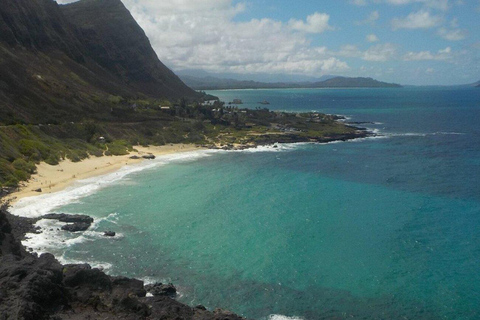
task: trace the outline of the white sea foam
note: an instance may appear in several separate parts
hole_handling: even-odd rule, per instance
[[[342,122],[347,122],[353,119],[352,118],[351,116],[343,115],[335,115],[342,118],[337,120],[337,121]]]
[[[272,314],[268,316],[267,320],[304,320],[304,318],[295,316],[291,316],[291,317],[283,315],[276,314]]]
[[[423,137],[441,135],[465,135],[465,133],[453,132],[442,132],[426,133],[422,133],[409,132],[405,133],[378,133],[385,136],[390,137]]]
[[[134,165],[126,166],[115,172],[105,175],[82,180],[75,182],[71,187],[59,192],[21,199],[9,209],[13,215],[35,218],[50,213],[60,207],[68,204],[77,202],[81,199],[103,188],[123,180],[130,174],[165,165],[169,163],[191,161],[208,156],[216,151],[206,150],[188,152],[170,155],[159,156],[154,160],[145,161]],[[72,233],[61,230],[61,227],[65,224],[56,220],[51,220],[45,219],[39,220],[35,225],[41,229],[41,233],[31,233],[26,235],[26,239],[21,243],[26,247],[39,254],[48,252],[56,254],[62,263],[77,263],[77,262],[65,259],[63,254],[67,248],[76,244],[99,239],[105,239],[102,232],[96,230],[99,224],[104,221],[116,223],[118,217],[117,213],[112,213],[106,217],[100,218],[95,218],[94,222],[88,231],[82,232]],[[108,239],[113,239],[117,240],[124,237],[122,233],[117,233],[115,237]],[[102,266],[103,263],[93,261],[92,265]]]
[[[77,202],[82,198],[92,194],[100,189],[120,181],[130,174],[160,166],[174,162],[182,162],[191,161],[208,156],[216,151],[208,150],[202,150],[200,151],[188,152],[162,156],[157,157],[157,159],[143,162],[137,164],[125,166],[114,172],[109,174],[86,179],[77,181],[70,187],[62,191],[54,193],[25,198],[21,199],[10,208],[12,214],[19,216],[34,218],[50,213],[54,209],[68,204]]]
[[[92,261],[88,261],[88,264],[93,268],[97,268],[104,271],[104,272],[108,272],[112,267],[112,264],[104,262]],[[82,261],[73,259],[66,259],[63,255],[57,258],[58,261],[63,264],[82,264],[86,261]]]
[[[465,135],[465,133],[453,132],[436,132],[431,135]]]
[[[259,146],[242,150],[227,150],[227,152],[241,152],[248,153],[269,152],[278,152],[289,151],[297,149],[300,147],[313,143],[309,142],[303,142],[301,143],[277,143],[270,145]]]

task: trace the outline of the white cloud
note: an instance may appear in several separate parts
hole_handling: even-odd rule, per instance
[[[447,11],[450,7],[450,2],[454,0],[370,0],[370,2],[376,4],[381,3],[385,3],[398,6],[404,5],[408,5],[417,3],[418,4],[423,4],[424,8],[438,9],[436,10]],[[349,3],[359,6],[365,6],[368,4],[369,0],[350,0]],[[462,0],[456,0],[455,3],[457,6],[463,4]]]
[[[343,45],[340,50],[337,54],[340,56],[345,57],[361,57],[363,53],[362,52],[357,46],[353,45],[350,45],[346,44],[348,45]]]
[[[161,61],[175,70],[188,69],[201,69],[213,72],[259,73],[292,73],[318,76],[325,73],[341,73],[349,69],[347,63],[329,54],[325,47],[312,47],[308,34],[319,33],[333,29],[329,24],[329,15],[324,13],[315,13],[302,20],[291,20],[287,23],[271,19],[254,19],[242,22],[234,21],[235,16],[245,9],[245,3],[234,4],[233,0],[172,0],[168,1],[146,0],[122,0],[140,25],[144,29]]]
[[[314,14],[307,17],[306,22],[302,20],[291,19],[288,24],[293,30],[295,30],[310,33],[322,33],[327,30],[332,30],[333,28],[328,24],[330,17],[328,14],[315,12]]]
[[[392,60],[397,56],[397,49],[395,45],[390,43],[384,44],[378,44],[371,47],[364,51],[360,50],[357,46],[353,45],[346,45],[342,46],[339,52],[336,54],[343,57],[358,58],[366,61],[381,62]]]
[[[384,62],[390,60],[391,60],[395,57],[397,52],[396,47],[395,45],[388,43],[384,44],[382,44],[376,45],[371,47],[363,53],[362,59],[367,61],[371,61]]]
[[[367,5],[367,1],[365,0],[350,0],[350,4],[351,3],[358,6],[365,6]]]
[[[366,40],[369,42],[373,43],[374,42],[378,42],[379,40],[379,38],[374,34],[370,34],[366,36]]]
[[[453,53],[451,49],[451,47],[446,47],[445,49],[441,49],[436,53],[432,53],[429,51],[413,52],[409,52],[403,56],[403,60],[406,61],[418,61],[427,60],[444,61],[449,60],[453,58]]]
[[[442,23],[443,19],[441,16],[433,15],[428,11],[422,10],[410,13],[407,17],[403,18],[394,18],[392,21],[392,26],[394,30],[401,29],[422,29],[437,27]]]
[[[394,5],[405,5],[413,3],[421,3],[426,7],[440,10],[445,11],[449,9],[449,0],[385,0],[385,2]]]
[[[438,35],[447,40],[452,41],[459,41],[465,39],[467,36],[467,31],[460,29],[455,29],[451,30],[441,27],[438,31]]]

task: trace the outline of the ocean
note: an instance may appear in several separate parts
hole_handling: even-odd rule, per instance
[[[480,88],[412,88],[388,89],[318,89],[209,91],[226,102],[241,98],[245,107],[292,111],[313,111],[343,115],[350,121],[377,133],[377,137],[325,144],[280,144],[278,148],[264,147],[242,151],[205,150],[162,157],[123,169],[111,174],[82,181],[62,192],[22,200],[11,210],[14,214],[32,216],[53,212],[92,215],[96,220],[91,230],[80,234],[69,234],[57,230],[58,223],[42,220],[43,234],[31,235],[25,244],[38,252],[52,252],[63,262],[89,262],[111,274],[140,278],[148,282],[173,282],[179,290],[179,300],[192,305],[202,304],[211,309],[221,307],[253,319],[283,319],[287,317],[306,319],[480,319]],[[115,238],[102,237],[105,230],[118,232]],[[265,100],[271,103],[267,106],[258,103]]]

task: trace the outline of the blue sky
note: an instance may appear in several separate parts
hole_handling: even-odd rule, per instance
[[[384,81],[418,85],[444,85],[472,83],[480,79],[480,0],[336,0],[314,1],[259,0],[255,1],[229,0],[173,0],[169,1],[145,0],[121,0],[144,29],[160,59],[173,70],[202,70],[217,74],[236,75],[240,78],[254,78],[259,74],[276,76],[289,75],[319,77],[323,75],[368,76]],[[66,3],[72,0],[58,0],[59,3]]]

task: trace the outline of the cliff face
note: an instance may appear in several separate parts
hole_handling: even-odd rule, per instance
[[[68,21],[72,22],[79,30],[82,36],[81,38],[88,55],[100,65],[126,82],[136,87],[139,91],[154,95],[160,95],[172,97],[193,96],[194,92],[189,88],[170,70],[159,60],[143,30],[139,26],[120,0],[85,0],[60,7]]]
[[[60,6],[52,0],[2,0],[0,7],[0,124],[19,121],[40,123],[51,122],[56,119],[71,120],[106,112],[105,102],[111,95],[129,98],[144,97],[175,99],[183,97],[190,98],[197,98],[197,93],[188,87],[165,66],[161,63],[153,50],[147,37],[120,0],[84,0],[68,5]]]
[[[60,50],[66,53],[70,56],[81,60],[81,46],[73,30],[69,26],[59,9],[57,4],[50,0],[2,0],[2,4],[0,8],[0,40],[11,47],[20,46],[28,50],[37,51],[55,48]]]

